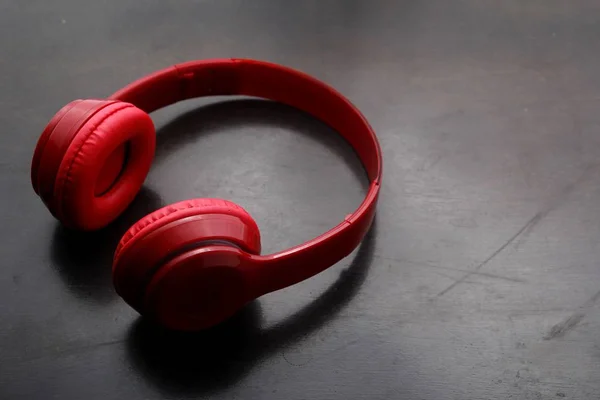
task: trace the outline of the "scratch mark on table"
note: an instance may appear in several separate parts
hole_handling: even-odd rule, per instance
[[[501,246],[488,257],[483,261],[478,264],[473,271],[466,274],[462,277],[454,282],[435,296],[437,298],[441,297],[449,292],[454,288],[461,283],[465,281],[471,276],[479,271],[483,267],[491,261],[497,256],[520,236],[530,225],[539,223],[538,222],[542,219],[545,214],[544,212],[539,212],[532,218],[523,226],[510,238]]]
[[[598,166],[598,164],[589,164],[576,180],[570,183],[560,190],[560,191],[547,206],[542,213],[538,220],[528,226],[526,230],[521,234],[518,243],[514,246],[518,249],[532,232],[538,223],[548,214],[555,209],[581,184],[587,179],[590,172]]]
[[[552,339],[565,336],[568,332],[576,327],[584,318],[585,314],[581,313],[575,313],[559,323],[555,325],[551,328],[546,336],[544,336],[544,340],[552,340]]]
[[[475,271],[473,275],[477,275],[491,278],[503,280],[515,283],[527,283],[527,281],[523,279],[508,277],[507,277],[500,275],[489,273],[479,271]]]
[[[557,338],[563,337],[569,332],[575,328],[584,318],[586,314],[589,310],[600,298],[600,291],[598,291],[589,299],[572,314],[560,322],[554,325],[544,337],[544,340],[551,340]]]
[[[560,191],[547,206],[537,213],[530,219],[512,236],[501,246],[483,261],[476,266],[473,271],[466,274],[462,277],[454,282],[436,295],[434,299],[440,298],[465,281],[471,276],[491,261],[501,253],[521,236],[525,237],[529,235],[533,230],[549,213],[555,209],[581,184],[588,178],[590,172],[597,168],[600,164],[594,163],[587,166],[577,179],[565,186]]]
[[[286,357],[285,352],[282,352],[282,357],[286,362],[288,364],[295,367],[300,367],[305,365],[309,363],[312,360],[308,360],[308,361],[304,363],[298,364],[292,362]]]
[[[117,339],[114,340],[75,347],[68,348],[59,350],[50,350],[50,351],[20,360],[20,362],[24,364],[37,361],[42,359],[49,358],[59,358],[73,355],[78,354],[83,352],[92,351],[96,350],[100,348],[107,347],[122,343],[126,341],[126,339]]]
[[[461,272],[467,273],[471,272],[475,275],[480,276],[496,279],[502,280],[515,283],[527,283],[527,281],[523,279],[516,278],[490,273],[478,271],[470,271],[466,269],[449,267],[445,266],[438,265],[428,262],[397,258],[381,256],[376,255],[375,258],[379,258],[383,260],[390,261],[400,264],[403,263],[407,263],[425,267],[427,268]]]

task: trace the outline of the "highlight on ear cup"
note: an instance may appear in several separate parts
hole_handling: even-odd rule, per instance
[[[113,281],[118,294],[142,315],[152,315],[165,325],[174,329],[194,330],[218,320],[243,299],[240,274],[233,268],[223,268],[228,262],[237,265],[227,252],[211,254],[202,263],[186,263],[179,260],[188,260],[190,254],[195,254],[213,245],[253,254],[261,254],[260,235],[256,222],[243,208],[229,201],[217,199],[196,199],[179,202],[162,208],[141,219],[126,232],[116,249],[113,264]],[[232,288],[239,286],[231,296],[217,297],[215,290],[219,287]],[[221,268],[207,268],[213,260]],[[202,309],[202,305],[211,303],[210,307]],[[152,298],[149,304],[148,295]]]
[[[39,139],[32,160],[31,173],[32,185],[52,214],[65,225],[75,229],[92,230],[104,227],[116,218],[134,199],[148,173],[155,152],[155,134],[153,122],[145,112],[128,103],[104,100],[77,100],[62,108],[50,122]]]

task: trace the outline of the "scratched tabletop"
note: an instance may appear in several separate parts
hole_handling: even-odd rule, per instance
[[[252,1],[130,0],[85,2],[74,0],[0,0],[0,197],[1,204],[0,277],[0,399],[287,399],[393,400],[600,399],[600,3],[596,0],[410,0]],[[30,186],[30,163],[37,138],[53,114],[75,98],[103,98],[140,76],[185,60],[239,56],[275,62],[303,71],[331,84],[359,107],[379,135],[384,157],[384,177],[376,222],[359,250],[318,276],[255,301],[226,323],[205,333],[185,334],[165,331],[143,320],[116,295],[111,282],[111,257],[121,235],[138,218],[168,203],[195,197],[217,197],[235,201],[251,213],[261,229],[264,255],[302,243],[333,227],[362,202],[367,180],[354,152],[333,130],[296,109],[252,98],[214,98],[190,100],[151,114],[157,129],[158,148],[152,170],[135,202],[117,221],[101,231],[86,234],[69,231],[52,218]]]

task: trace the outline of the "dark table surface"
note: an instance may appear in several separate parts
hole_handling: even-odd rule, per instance
[[[510,399],[594,399],[600,396],[600,38],[600,4],[597,0],[333,1],[148,1],[0,0],[0,180],[1,184],[0,297],[0,399]],[[53,113],[73,99],[106,96],[141,75],[186,60],[232,56],[267,60],[297,68],[326,81],[348,96],[364,113],[379,135],[384,155],[384,180],[376,224],[363,246],[344,261],[309,281],[259,299],[218,329],[191,336],[165,332],[146,323],[113,292],[109,267],[116,242],[130,223],[164,204],[193,197],[222,197],[239,203],[255,217],[263,233],[264,254],[298,244],[331,228],[360,203],[365,189],[365,177],[352,151],[331,129],[299,112],[280,105],[248,99],[208,99],[188,101],[153,114],[158,136],[158,155],[142,192],[121,219],[99,233],[79,234],[62,229],[34,194],[29,181],[30,160],[38,136]]]

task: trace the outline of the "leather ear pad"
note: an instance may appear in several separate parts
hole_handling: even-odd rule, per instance
[[[231,202],[218,199],[196,199],[179,202],[162,208],[141,219],[126,232],[116,249],[113,264],[113,283],[118,294],[129,304],[140,313],[144,313],[143,299],[145,291],[152,278],[162,267],[168,261],[184,252],[193,250],[207,243],[227,244],[241,249],[252,254],[261,254],[260,235],[256,222],[243,208]]]
[[[220,199],[204,198],[181,201],[164,207],[146,216],[134,224],[124,235],[120,241],[115,252],[114,260],[118,259],[122,250],[129,244],[130,245],[147,234],[175,220],[185,218],[190,216],[206,214],[223,214],[233,216],[240,219],[254,230],[256,235],[260,237],[258,226],[252,217],[243,208],[232,202]],[[260,254],[260,242],[248,244],[244,250],[254,254]]]
[[[146,113],[130,104],[116,101],[92,100],[78,100],[66,106],[55,116],[39,139],[32,162],[32,181],[34,188],[54,216],[67,226],[77,229],[92,230],[102,228],[116,218],[132,201],[142,185],[149,170],[155,149],[155,133],[152,121]]]

